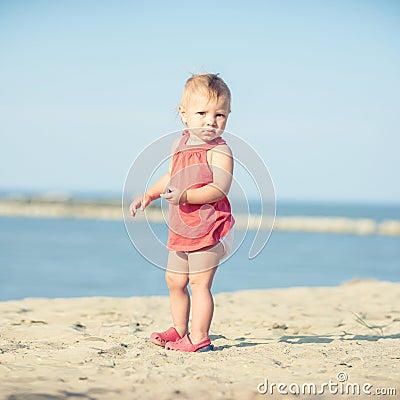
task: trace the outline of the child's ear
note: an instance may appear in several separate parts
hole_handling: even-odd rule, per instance
[[[181,119],[183,124],[186,125],[187,123],[186,112],[183,106],[180,105],[178,108],[178,110],[180,114]]]

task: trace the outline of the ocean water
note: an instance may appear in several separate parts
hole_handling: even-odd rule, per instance
[[[168,295],[164,278],[164,271],[154,266],[139,254],[130,241],[122,221],[102,221],[98,220],[0,217],[0,300],[20,299],[27,297],[51,297],[112,296],[120,297],[156,295]],[[268,243],[260,255],[252,260],[248,260],[248,251],[255,232],[248,233],[242,244],[231,258],[218,269],[213,286],[213,293],[252,289],[277,288],[295,286],[334,286],[353,279],[375,279],[400,282],[400,237],[372,235],[362,236],[346,234],[328,234],[273,231]],[[356,205],[337,205],[283,204],[278,207],[278,215],[323,215],[371,218],[379,220],[400,218],[399,207]],[[155,223],[154,228],[162,238],[166,239],[166,230]]]

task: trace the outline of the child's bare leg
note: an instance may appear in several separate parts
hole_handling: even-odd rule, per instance
[[[192,271],[192,264],[197,271],[203,269],[203,272],[189,273],[189,279],[192,296],[192,322],[190,335],[192,343],[196,344],[202,341],[208,337],[210,327],[214,310],[214,304],[213,297],[211,293],[211,288],[214,276],[221,258],[224,252],[224,247],[219,243],[211,249],[199,252],[189,253],[189,259],[190,271]]]
[[[185,270],[188,271],[188,264],[187,255],[184,253],[171,251],[168,260],[168,265],[165,277],[170,293],[170,305],[173,322],[175,328],[182,338],[188,331],[188,327],[190,307],[190,298],[187,287],[189,281],[188,274]],[[182,273],[178,272],[171,272],[174,271],[182,271]]]

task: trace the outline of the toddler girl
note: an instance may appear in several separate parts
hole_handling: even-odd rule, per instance
[[[227,84],[216,74],[197,74],[187,80],[179,107],[181,119],[186,128],[181,137],[176,139],[172,145],[169,171],[144,193],[133,201],[130,206],[130,212],[134,218],[138,209],[143,210],[154,200],[161,197],[169,203],[169,234],[167,246],[169,253],[166,271],[166,280],[170,294],[170,302],[173,324],[167,331],[151,333],[150,341],[167,349],[187,352],[206,351],[214,349],[209,337],[209,331],[213,315],[214,305],[211,290],[213,279],[220,261],[228,255],[232,242],[234,221],[227,195],[231,184],[233,169],[233,157],[229,147],[221,136],[224,131],[230,111],[231,94]],[[190,335],[188,327],[191,304],[192,320]],[[192,298],[187,290],[190,283]]]

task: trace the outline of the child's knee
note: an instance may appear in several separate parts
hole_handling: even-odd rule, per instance
[[[190,284],[190,289],[192,293],[211,292],[211,284],[206,284],[202,282],[191,281]]]
[[[204,279],[204,277],[199,274],[190,274],[189,279],[190,287],[192,291],[201,290],[210,290],[212,285],[212,277],[207,278],[209,279]]]
[[[187,287],[189,280],[188,275],[186,274],[168,272],[167,270],[165,277],[168,287],[170,290],[179,289],[183,289]]]

